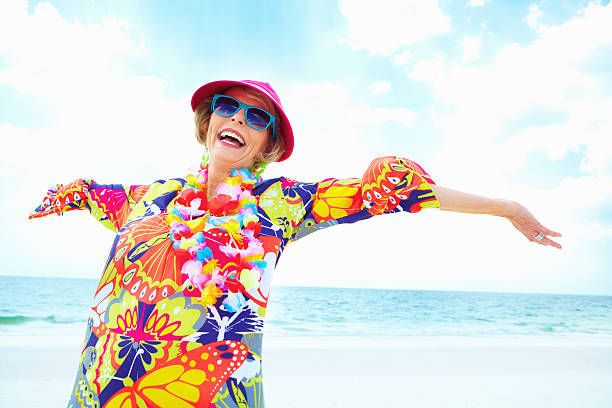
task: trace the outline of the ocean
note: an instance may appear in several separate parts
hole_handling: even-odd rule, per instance
[[[272,286],[264,330],[266,336],[409,336],[454,336],[479,337],[528,336],[542,338],[587,338],[612,342],[612,296],[441,291]],[[97,280],[79,279],[0,276],[0,338],[10,336],[65,334],[85,331],[90,302],[97,284]]]

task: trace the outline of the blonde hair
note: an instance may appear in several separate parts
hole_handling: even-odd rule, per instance
[[[254,97],[264,105],[266,110],[273,113],[276,119],[276,126],[275,141],[269,136],[268,142],[263,152],[258,153],[255,159],[255,163],[263,162],[267,164],[278,161],[282,156],[285,150],[285,143],[280,128],[280,116],[278,111],[272,102],[263,94],[249,87],[243,86],[238,86],[234,88],[241,88],[250,96]],[[207,146],[206,141],[210,120],[212,114],[211,110],[212,96],[201,101],[195,110],[195,132],[196,140],[202,145]]]

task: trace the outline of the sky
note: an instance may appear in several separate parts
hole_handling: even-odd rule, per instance
[[[195,141],[190,97],[203,83],[223,79],[254,79],[271,83],[280,96],[295,133],[295,151],[288,161],[268,166],[264,177],[284,176],[307,182],[331,178],[359,177],[374,157],[393,155],[409,158],[424,167],[438,185],[474,194],[517,201],[529,209],[545,227],[562,233],[562,250],[531,243],[504,218],[427,209],[416,214],[392,214],[320,231],[290,245],[278,264],[273,283],[281,285],[612,295],[612,7],[608,2],[491,0],[287,2],[37,1],[0,1],[0,211],[2,275],[99,278],[114,236],[84,212],[27,221],[27,214],[38,205],[49,185],[90,177],[101,183],[142,184],[183,175],[199,161],[203,150]]]

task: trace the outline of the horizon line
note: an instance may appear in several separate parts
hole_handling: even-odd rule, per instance
[[[369,287],[330,286],[316,285],[294,285],[272,284],[271,287],[304,288],[354,289],[367,290],[413,291],[444,292],[486,293],[495,294],[513,294],[536,295],[552,295],[575,296],[589,296],[612,297],[612,294],[594,293],[554,293],[538,292],[500,291],[474,290],[425,289],[403,288]],[[83,277],[55,276],[33,275],[12,275],[0,273],[0,277],[23,278],[63,279],[78,279],[95,281],[97,278]]]

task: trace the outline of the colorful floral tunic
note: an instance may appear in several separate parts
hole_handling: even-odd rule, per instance
[[[264,248],[265,270],[256,289],[242,289],[241,299],[228,304],[224,293],[213,305],[202,304],[194,294],[197,290],[181,272],[181,261],[173,250],[165,211],[186,182],[180,178],[162,180],[143,186],[102,185],[92,180],[81,179],[49,191],[42,204],[31,214],[30,218],[85,208],[105,226],[117,233],[91,306],[87,329],[75,382],[70,392],[69,407],[263,407],[262,368],[262,331],[273,270],[286,245],[317,230],[338,224],[351,223],[379,214],[403,211],[414,213],[426,208],[440,206],[429,184],[436,184],[416,162],[396,157],[381,157],[372,162],[361,179],[327,179],[317,183],[296,182],[283,177],[260,182],[252,189],[261,223],[260,239]],[[222,268],[236,268],[235,262],[211,244],[213,253]],[[209,242],[222,242],[222,233],[210,225],[203,229]]]

